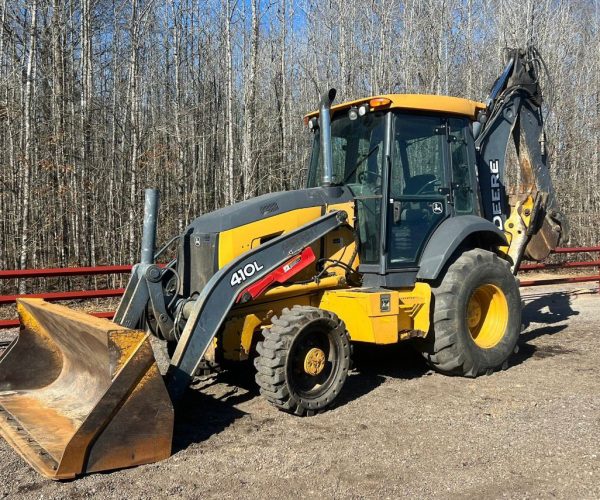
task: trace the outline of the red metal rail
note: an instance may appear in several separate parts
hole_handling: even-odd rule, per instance
[[[123,274],[131,272],[132,266],[127,265],[60,268],[18,270],[0,270],[0,279],[14,279],[48,277],[85,276],[107,274]],[[19,297],[36,297],[51,301],[116,297],[121,296],[124,291],[123,287],[118,289],[88,290],[61,292],[53,292],[23,295],[0,295],[0,305],[14,303]],[[520,286],[537,286],[566,283],[599,282],[599,294],[600,292],[600,274],[592,275],[555,278],[533,279],[520,279]],[[521,271],[527,271],[547,269],[582,268],[596,267],[600,268],[600,259],[575,262],[543,263],[525,264],[521,265]],[[559,254],[593,252],[600,252],[600,246],[588,247],[558,248],[553,252]],[[0,329],[18,327],[19,323],[18,319],[0,320]],[[93,312],[92,315],[104,318],[111,318],[115,315],[113,311],[107,312]]]
[[[82,276],[117,274],[123,274],[128,273],[132,270],[132,265],[116,265],[114,266],[79,267],[61,268],[38,269],[16,270],[0,270],[0,279],[15,279],[49,277]],[[116,289],[82,290],[63,292],[54,292],[20,295],[0,295],[0,305],[15,303],[17,299],[22,297],[37,298],[42,298],[48,301],[54,301],[84,299],[118,297],[122,295],[124,291],[123,287]],[[0,329],[19,327],[19,319],[7,319],[5,320],[0,320]],[[114,311],[107,311],[105,312],[92,312],[91,314],[97,317],[112,319],[114,315]]]
[[[570,262],[548,263],[539,263],[522,265],[521,270],[525,271],[545,269],[575,268],[591,267],[595,267],[600,266],[600,260],[595,260],[593,261]]]
[[[0,279],[17,279],[22,278],[53,277],[76,276],[85,276],[107,274],[126,274],[131,272],[132,265],[118,265],[116,266],[77,267],[65,268],[31,269],[21,270],[0,270]]]
[[[570,253],[593,252],[600,252],[600,246],[595,246],[591,247],[558,247],[552,252],[555,253]]]
[[[542,263],[522,264],[520,270],[525,272],[534,270],[549,269],[555,270],[560,269],[598,267],[599,274],[591,275],[536,279],[524,280],[520,279],[520,286],[538,286],[568,283],[599,282],[598,293],[600,293],[600,258],[596,260],[590,260],[574,262]],[[594,253],[600,252],[600,246],[594,246],[592,247],[560,247],[555,249],[553,253],[561,254],[578,253]]]

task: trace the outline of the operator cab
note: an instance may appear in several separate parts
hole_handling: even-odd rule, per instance
[[[438,225],[446,218],[459,215],[480,214],[475,166],[475,148],[470,125],[477,108],[472,101],[438,96],[409,96],[404,95],[375,98],[358,103],[343,104],[332,108],[331,129],[332,161],[332,184],[347,187],[356,200],[359,241],[360,272],[365,274],[365,280],[373,285],[404,286],[414,282],[420,256],[427,241]],[[309,126],[315,133],[307,187],[319,186],[323,173],[323,164],[317,119],[314,114],[308,116]],[[450,106],[452,113],[444,109],[460,100],[462,115]],[[429,106],[423,109],[425,97]]]

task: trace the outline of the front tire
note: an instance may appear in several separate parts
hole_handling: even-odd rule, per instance
[[[262,395],[278,409],[302,416],[311,416],[330,407],[341,390],[346,380],[350,365],[351,355],[351,345],[343,322],[333,313],[313,307],[305,306],[294,306],[291,310],[286,308],[279,317],[273,317],[271,327],[263,330],[264,341],[259,342],[257,346],[258,357],[255,358],[256,380]]]
[[[521,302],[518,284],[507,262],[491,252],[480,249],[473,249],[462,254],[448,269],[439,286],[432,288],[434,302],[432,328],[427,337],[419,343],[420,351],[433,369],[445,374],[474,377],[508,367],[509,356],[515,351],[521,328]]]

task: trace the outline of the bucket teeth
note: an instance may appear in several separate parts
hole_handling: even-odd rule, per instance
[[[142,331],[127,329],[114,323],[38,299],[19,299],[17,305],[21,323],[19,338],[10,345],[0,360],[0,434],[41,474],[54,479],[67,479],[83,473],[122,468],[161,460],[170,456],[173,425],[173,407],[156,364],[147,334]]]

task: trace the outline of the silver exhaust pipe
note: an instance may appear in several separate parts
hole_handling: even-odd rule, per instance
[[[323,157],[323,172],[322,187],[331,187],[333,175],[331,133],[331,123],[330,108],[336,96],[336,89],[332,88],[322,96],[320,104],[319,120],[320,134],[320,144]]]

